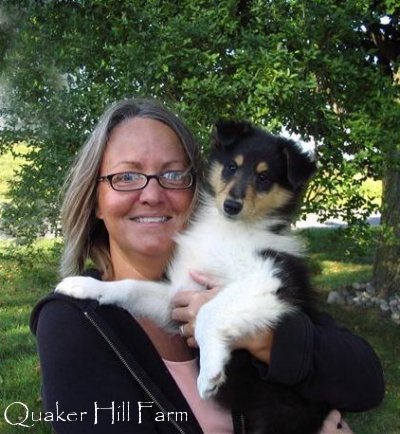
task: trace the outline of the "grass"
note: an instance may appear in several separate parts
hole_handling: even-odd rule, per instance
[[[354,241],[345,235],[345,231],[341,229],[309,229],[302,232],[308,243],[311,263],[314,273],[314,285],[317,289],[321,303],[325,311],[329,312],[336,320],[367,340],[374,348],[381,360],[384,372],[386,384],[386,394],[382,405],[376,409],[363,413],[346,415],[346,419],[356,434],[400,434],[400,326],[395,324],[376,309],[364,309],[346,306],[327,305],[325,301],[330,290],[340,288],[356,282],[366,282],[371,278],[374,249],[374,232],[361,247]]]
[[[11,403],[19,401],[25,403],[37,416],[41,410],[40,391],[40,373],[35,347],[35,341],[28,329],[28,319],[31,310],[36,301],[52,289],[57,279],[56,269],[59,258],[59,248],[54,241],[46,240],[38,243],[34,249],[20,248],[14,252],[6,241],[0,242],[0,284],[1,288],[0,311],[0,433],[5,434],[33,433],[50,434],[51,430],[45,423],[37,423],[31,428],[10,425],[4,419],[4,409]],[[373,346],[382,360],[387,384],[386,396],[383,404],[378,408],[365,413],[345,415],[356,434],[400,434],[400,360],[399,327],[375,310],[326,305],[324,301],[329,290],[355,281],[366,280],[370,277],[373,240],[362,250],[352,245],[352,240],[344,238],[342,230],[315,229],[303,231],[309,245],[312,267],[316,275],[315,284],[318,289],[323,309],[329,311],[337,320],[368,340]],[[12,417],[15,422],[22,413],[16,412]]]
[[[36,354],[35,341],[28,328],[28,321],[31,310],[36,301],[52,289],[57,279],[57,271],[58,254],[54,241],[42,241],[37,244],[34,249],[22,248],[15,249],[8,241],[1,241],[0,246],[0,285],[1,289],[0,308],[0,434],[10,434],[28,432],[45,434],[52,432],[47,424],[37,424],[29,429],[18,425],[12,426],[5,421],[4,412],[7,406],[14,402],[22,402],[37,415],[41,409],[40,392],[40,376],[38,360]],[[7,413],[13,422],[18,422],[24,413],[14,405]]]
[[[370,280],[372,271],[371,265],[374,259],[375,241],[375,232],[371,231],[364,234],[362,246],[353,238],[346,228],[338,228],[334,230],[328,229],[307,229],[302,231],[311,254],[310,257],[311,266],[316,286],[322,294],[326,294],[329,290],[346,286],[355,282],[365,282]]]
[[[15,172],[25,160],[24,161],[23,155],[28,151],[28,147],[22,143],[15,145],[14,151],[18,156],[14,156],[10,151],[1,155],[0,160],[0,203],[8,200],[6,196],[9,187],[9,183],[13,178],[15,176]]]

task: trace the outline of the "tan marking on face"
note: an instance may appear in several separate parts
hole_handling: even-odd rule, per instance
[[[256,168],[256,172],[259,173],[263,172],[268,170],[268,164],[264,161],[259,163],[258,164]]]
[[[244,156],[240,154],[236,156],[234,160],[238,167],[241,167],[243,165],[244,161]]]
[[[224,202],[229,196],[229,192],[234,184],[234,182],[232,181],[228,183],[225,182],[222,177],[223,165],[217,162],[214,162],[211,168],[209,176],[209,182],[214,192],[216,202],[218,207],[222,212]]]
[[[242,218],[246,220],[258,220],[264,218],[273,211],[288,203],[292,196],[292,193],[277,184],[276,183],[268,193],[259,193],[251,186],[248,187],[244,200],[242,213],[243,213]]]
[[[224,188],[225,183],[223,183],[222,179],[222,175],[223,167],[220,163],[216,162],[214,162],[210,170],[208,178],[210,184],[215,194],[218,194],[219,191]]]

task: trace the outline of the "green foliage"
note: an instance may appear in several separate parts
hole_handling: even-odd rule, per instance
[[[0,140],[0,148],[8,148],[16,141],[25,140],[30,150],[29,165],[23,168],[10,193],[12,200],[4,210],[2,217],[10,232],[29,240],[46,231],[58,232],[59,191],[68,166],[106,105],[128,95],[155,96],[175,108],[189,123],[207,150],[210,126],[220,117],[246,118],[277,132],[282,128],[317,141],[321,170],[314,182],[307,201],[308,210],[319,212],[322,217],[340,216],[353,223],[363,219],[377,207],[376,202],[362,196],[359,186],[368,177],[381,178],[383,161],[394,145],[400,142],[395,120],[399,113],[398,90],[374,46],[367,30],[369,23],[377,24],[386,11],[392,11],[392,23],[397,23],[398,12],[389,1],[376,3],[374,10],[367,1],[353,0],[347,2],[282,0],[272,2],[223,0],[219,2],[185,0],[178,2],[153,0],[145,2],[137,0],[65,0],[45,2],[2,0],[2,14],[8,18],[0,26],[5,39],[0,37],[2,81],[6,96],[1,112],[6,121]]]

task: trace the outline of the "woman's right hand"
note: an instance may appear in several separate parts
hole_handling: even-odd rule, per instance
[[[209,289],[205,290],[193,291],[178,291],[172,299],[172,304],[173,308],[171,318],[175,321],[182,323],[181,334],[186,340],[189,347],[198,348],[198,345],[194,337],[195,323],[198,312],[202,306],[216,296],[220,289],[214,280],[208,276],[198,272],[192,271],[191,276],[196,282]]]

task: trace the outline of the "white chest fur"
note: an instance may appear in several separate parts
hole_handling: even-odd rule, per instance
[[[303,250],[300,242],[291,233],[281,234],[276,234],[268,230],[268,222],[262,221],[257,224],[240,221],[230,220],[219,213],[213,205],[210,199],[206,200],[200,211],[196,220],[186,232],[177,236],[176,240],[178,245],[176,253],[168,274],[174,291],[180,290],[194,285],[188,276],[189,270],[195,270],[211,274],[223,287],[230,282],[238,281],[250,272],[261,268],[265,277],[265,260],[260,256],[260,252],[270,249],[276,251],[290,254],[296,256],[301,256]],[[270,226],[277,221],[271,220]]]

